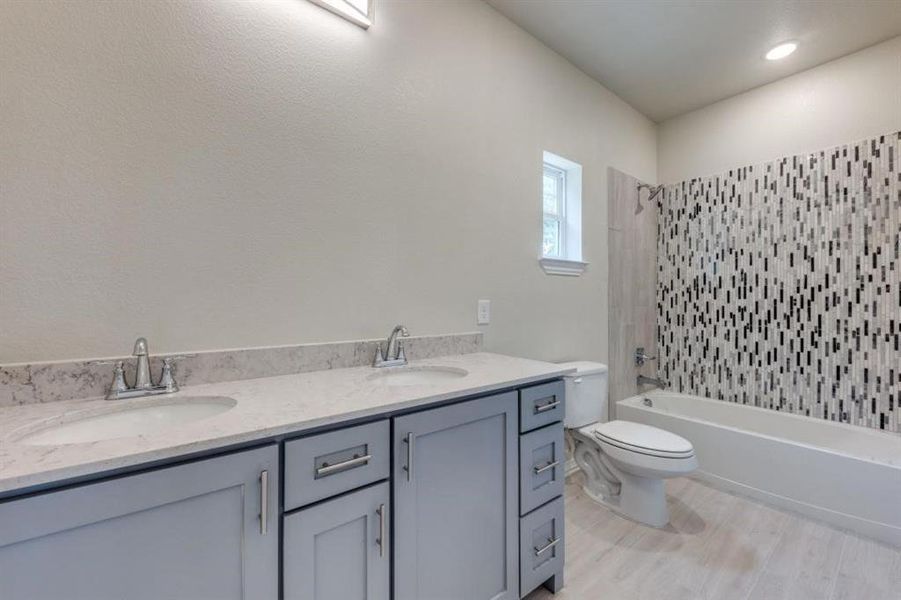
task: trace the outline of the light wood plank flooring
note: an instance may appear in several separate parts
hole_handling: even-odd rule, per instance
[[[747,499],[724,492],[688,478],[667,480],[667,492],[672,522],[662,530],[639,525],[593,503],[581,490],[581,474],[569,478],[566,488],[566,568],[564,589],[555,596],[540,588],[528,596],[528,600],[776,600],[901,600],[901,550]]]

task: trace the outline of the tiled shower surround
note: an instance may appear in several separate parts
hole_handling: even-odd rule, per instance
[[[898,163],[901,146],[901,132],[811,154],[784,158],[764,164],[740,168],[725,174],[667,185],[659,206],[657,302],[659,373],[677,391],[901,433],[901,175]]]

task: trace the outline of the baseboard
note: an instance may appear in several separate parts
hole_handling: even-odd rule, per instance
[[[722,490],[744,496],[824,522],[842,529],[863,535],[897,547],[901,547],[901,528],[885,523],[865,519],[796,500],[756,488],[703,471],[697,470],[690,477]]]

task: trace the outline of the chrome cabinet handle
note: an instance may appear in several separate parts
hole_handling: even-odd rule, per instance
[[[407,482],[412,480],[414,450],[414,434],[411,432],[406,435],[403,441],[407,446],[406,453],[407,451],[407,464],[403,467],[406,472]]]
[[[269,490],[268,471],[264,469],[260,474],[260,501],[261,505],[260,516],[260,531],[261,535],[267,535],[268,531],[268,500]]]
[[[555,401],[547,403],[543,405],[535,405],[534,410],[536,414],[541,413],[554,408],[561,403],[559,400],[555,400]]]
[[[547,551],[555,547],[559,542],[561,538],[553,538],[555,539],[548,538],[548,543],[544,546],[542,548],[534,547],[535,557],[540,556]]]
[[[559,460],[551,462],[539,467],[540,466],[533,466],[534,474],[540,474],[548,470],[552,469],[560,464]]]
[[[379,546],[379,556],[383,558],[384,554],[386,541],[386,508],[384,504],[380,504],[378,509],[376,511],[379,517],[379,536],[376,541]]]
[[[371,460],[372,456],[371,454],[366,454],[368,455],[359,456],[331,465],[323,462],[323,466],[316,469],[316,476],[319,477],[327,476],[344,470],[367,464]]]

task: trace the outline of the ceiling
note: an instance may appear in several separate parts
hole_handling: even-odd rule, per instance
[[[717,1],[683,0],[486,0],[492,6],[649,117],[658,122],[823,63],[901,34],[901,0],[721,0]],[[797,52],[780,61],[767,61],[762,56],[772,47],[788,39],[801,42]]]

